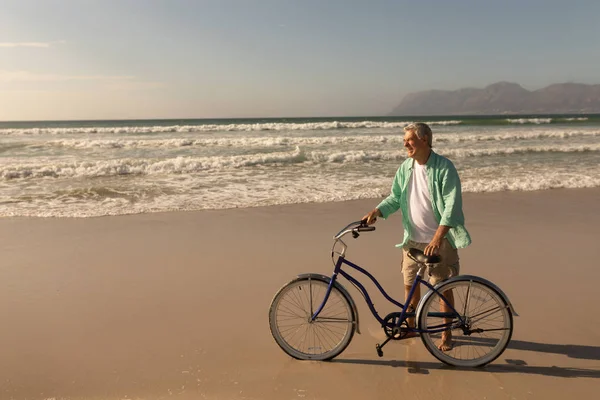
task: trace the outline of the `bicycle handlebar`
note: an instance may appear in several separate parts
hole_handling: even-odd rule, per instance
[[[347,246],[341,238],[350,232],[355,239],[359,236],[359,232],[366,232],[373,231],[377,228],[367,225],[365,218],[363,220],[350,223],[334,236],[334,242],[333,247],[331,252],[333,264],[336,266],[335,253],[344,258]],[[335,248],[338,243],[342,243],[342,251],[336,251]]]
[[[337,239],[341,237],[350,232],[368,232],[376,230],[375,226],[370,226],[366,224],[366,219],[361,220],[353,222],[349,224],[338,232],[333,238]]]

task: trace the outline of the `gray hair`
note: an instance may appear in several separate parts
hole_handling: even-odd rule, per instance
[[[427,142],[430,148],[432,148],[432,131],[430,127],[426,124],[421,122],[412,123],[403,128],[405,132],[413,132],[421,139],[427,138]]]

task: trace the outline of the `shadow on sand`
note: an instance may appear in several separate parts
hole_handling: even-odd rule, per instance
[[[422,374],[429,374],[429,370],[452,370],[457,369],[481,372],[504,373],[517,373],[534,374],[558,377],[575,378],[579,377],[594,378],[600,378],[600,370],[552,366],[530,366],[524,360],[506,359],[506,364],[493,363],[481,368],[458,368],[446,365],[440,362],[425,362],[390,360],[370,360],[348,359],[338,359],[331,362],[340,363],[374,365],[407,368],[409,373]],[[508,348],[515,350],[531,351],[554,354],[560,354],[572,358],[595,360],[600,360],[600,347],[593,346],[550,344],[532,342],[516,340],[511,340]]]
[[[507,348],[518,350],[533,351],[537,352],[559,354],[565,355],[571,358],[575,358],[593,360],[600,360],[600,347],[594,346],[559,344],[549,344],[515,340],[511,340]]]

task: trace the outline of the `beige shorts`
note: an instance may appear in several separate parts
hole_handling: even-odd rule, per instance
[[[447,239],[443,239],[439,251],[441,262],[430,267],[428,273],[426,270],[423,279],[429,279],[430,284],[434,285],[441,281],[448,279],[459,274],[460,270],[459,259],[457,250],[453,248]],[[404,284],[408,286],[414,284],[419,267],[417,263],[408,256],[408,250],[412,247],[423,251],[428,244],[410,241],[403,246],[403,254],[401,268],[404,278]]]

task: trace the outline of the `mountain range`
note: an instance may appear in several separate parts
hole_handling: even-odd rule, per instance
[[[464,88],[452,91],[442,90],[430,90],[407,94],[390,114],[391,116],[442,115],[458,114],[462,115],[527,114],[561,114],[600,113],[600,85],[591,85],[572,83],[564,83],[554,84],[538,90],[530,91],[515,83],[505,82],[497,82],[482,89],[476,88]]]

